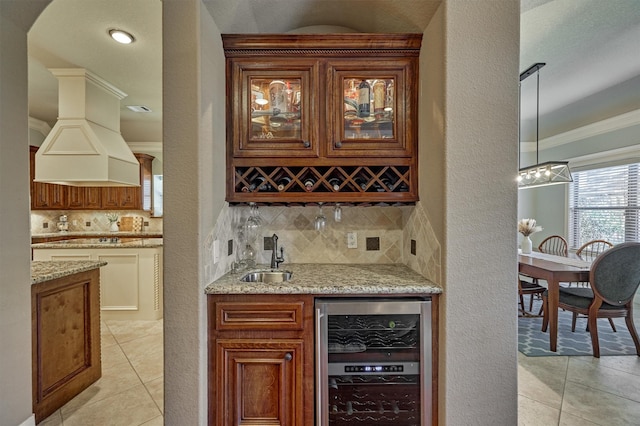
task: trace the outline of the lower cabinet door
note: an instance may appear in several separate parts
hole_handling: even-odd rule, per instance
[[[302,383],[303,353],[303,341],[296,339],[216,339],[216,376],[219,380],[216,384],[216,426],[261,425],[288,426],[297,425],[303,426],[302,403],[303,388]]]

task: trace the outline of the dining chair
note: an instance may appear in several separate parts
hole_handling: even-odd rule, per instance
[[[630,242],[617,245],[601,254],[593,263],[590,272],[590,288],[578,288],[572,287],[559,289],[559,309],[565,310],[587,316],[589,333],[591,337],[594,357],[599,358],[600,354],[597,326],[597,318],[624,318],[636,348],[636,353],[640,357],[640,341],[633,320],[633,302],[634,296],[640,284],[640,242]],[[542,331],[546,331],[548,326],[548,292],[543,292],[543,306],[544,310]]]
[[[591,261],[598,257],[601,253],[613,247],[613,244],[605,240],[598,239],[589,241],[576,250],[576,254],[582,259]]]
[[[613,247],[613,244],[605,240],[591,240],[581,246],[576,252],[576,253],[582,260],[591,261],[595,260],[601,253]],[[577,286],[588,287],[590,283],[586,282],[577,282],[579,283],[568,283],[568,287],[570,287],[574,284]],[[572,331],[575,331],[576,321],[579,315],[574,311],[572,321]],[[609,322],[611,327],[614,332],[618,332],[612,319],[609,317]],[[586,330],[588,332],[588,324]]]
[[[541,298],[544,291],[546,291],[546,287],[539,285],[537,280],[534,282],[529,282],[518,278],[519,303],[522,316],[533,316],[532,312],[533,306],[534,297],[538,296]],[[525,308],[524,299],[524,295],[530,295],[529,306],[528,312]],[[543,306],[541,305],[540,309],[537,316],[540,316],[543,312]]]
[[[568,245],[566,240],[562,236],[556,235],[552,235],[543,240],[538,247],[538,250],[543,253],[552,254],[562,256],[568,256]]]

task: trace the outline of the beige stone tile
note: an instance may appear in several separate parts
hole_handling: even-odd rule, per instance
[[[560,410],[523,396],[518,396],[518,426],[533,426],[557,424],[560,414]]]
[[[151,420],[142,424],[141,426],[164,426],[164,420],[163,416],[158,416]]]
[[[56,411],[46,418],[41,421],[38,425],[41,426],[62,426],[63,424],[62,419],[61,410],[56,410]]]
[[[102,347],[101,353],[102,359],[101,357],[103,367],[108,366],[113,366],[122,363],[129,363],[124,353],[119,345],[115,343],[115,345],[104,347]]]
[[[162,334],[163,330],[163,320],[147,321],[135,321],[113,320],[106,320],[105,322],[118,343],[122,344],[129,341],[154,334]]]
[[[75,411],[90,403],[102,400],[111,396],[122,393],[142,384],[138,376],[132,367],[128,362],[113,365],[103,364],[102,369],[102,377],[66,404],[61,409],[63,418],[65,418]]]
[[[570,414],[563,410],[560,415],[560,419],[559,426],[599,426],[598,424],[586,420],[577,416]]]
[[[527,357],[518,352],[518,394],[554,408],[560,408],[562,403],[564,385],[568,361],[566,357]]]
[[[570,360],[567,377],[567,381],[573,382],[596,389],[636,401],[640,403],[640,377],[635,376],[623,371],[617,369],[605,367],[598,359],[594,358],[593,362],[587,362],[576,360]],[[634,356],[628,358],[639,358]]]
[[[107,325],[104,321],[100,322],[101,347],[103,348],[108,347],[114,345],[118,344],[117,343],[113,335]]]
[[[160,411],[141,383],[139,385],[126,391],[92,403],[86,404],[74,411],[68,414],[63,414],[63,418],[64,426],[77,426],[98,425],[125,426],[140,425],[161,415]]]
[[[158,378],[145,383],[144,384],[152,398],[156,403],[163,414],[164,412],[164,375]]]
[[[145,337],[140,338],[121,344],[121,348],[144,384],[163,375],[163,334],[152,334]]]
[[[106,334],[102,334],[101,337],[101,347],[102,349],[110,347],[118,344],[114,336],[110,333]]]
[[[640,357],[634,356],[604,356],[600,358],[588,357],[572,357],[572,360],[599,365],[599,366],[613,369],[625,372],[636,376],[640,376]],[[640,378],[636,380],[640,380]]]
[[[566,384],[562,409],[563,413],[571,414],[597,424],[612,426],[623,426],[638,424],[638,419],[640,419],[640,403],[605,392],[594,389],[574,382],[568,381]]]

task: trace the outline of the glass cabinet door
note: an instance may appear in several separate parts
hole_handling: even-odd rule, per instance
[[[238,120],[234,120],[234,126],[239,126],[237,134],[239,137],[233,141],[235,156],[317,156],[317,138],[311,124],[311,118],[315,116],[316,107],[311,104],[310,97],[311,88],[315,81],[316,65],[308,63],[295,65],[283,65],[281,69],[275,66],[260,70],[255,65],[236,62],[236,89],[233,93],[234,97],[232,102],[238,106],[234,110],[241,114]]]
[[[327,114],[332,120],[332,132],[328,150],[330,156],[380,156],[382,152],[395,156],[411,156],[411,148],[407,141],[406,128],[406,115],[412,106],[409,101],[412,98],[405,94],[406,83],[405,78],[409,73],[404,70],[410,65],[400,60],[393,60],[370,66],[373,71],[363,71],[361,63],[358,69],[347,64],[334,63],[330,67],[330,88],[332,97]]]

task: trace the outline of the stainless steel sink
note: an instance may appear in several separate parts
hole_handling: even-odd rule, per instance
[[[269,270],[271,271],[258,271],[249,273],[243,276],[239,281],[248,282],[282,282],[289,281],[293,274],[291,271]]]

